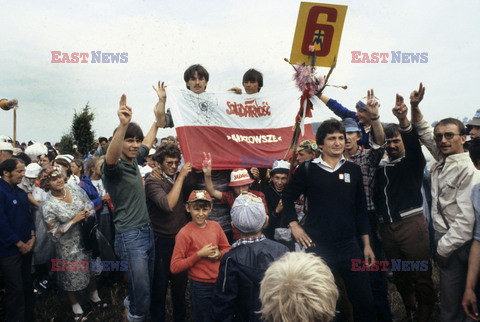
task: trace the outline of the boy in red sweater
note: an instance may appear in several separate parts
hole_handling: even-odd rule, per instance
[[[193,313],[195,321],[210,321],[210,311],[212,304],[211,302],[219,269],[220,261],[221,257],[232,247],[229,244],[226,236],[219,224],[213,221],[206,221],[212,209],[212,199],[206,190],[194,190],[190,195],[186,205],[186,211],[191,214],[192,220],[179,231],[175,239],[175,244],[170,267],[172,273],[176,274],[181,272],[187,270],[190,277],[190,295]]]

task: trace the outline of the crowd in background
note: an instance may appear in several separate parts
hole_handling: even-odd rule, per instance
[[[164,321],[167,290],[170,286],[174,320],[186,319],[185,293],[188,288],[195,321],[259,320],[278,321],[336,320],[375,321],[392,321],[385,278],[378,266],[379,260],[408,263],[393,272],[393,279],[405,306],[408,321],[430,321],[435,303],[440,301],[441,321],[478,320],[478,277],[480,269],[480,137],[480,112],[466,125],[453,118],[442,119],[434,128],[424,119],[419,106],[426,91],[422,83],[409,97],[410,111],[400,94],[391,103],[398,124],[381,124],[380,115],[385,113],[372,89],[350,110],[321,93],[311,99],[320,100],[341,119],[324,120],[315,133],[317,138],[300,142],[296,156],[289,160],[275,160],[270,169],[244,168],[215,171],[209,151],[205,151],[201,170],[184,160],[176,137],[156,138],[158,127],[174,127],[170,112],[165,110],[166,93],[164,83],[159,82],[156,90],[159,100],[154,110],[155,120],[146,135],[132,119],[132,110],[123,94],[117,114],[120,123],[111,138],[100,137],[88,154],[82,156],[73,145],[74,154],[60,154],[58,144],[32,142],[20,144],[3,135],[0,142],[1,205],[0,230],[0,268],[4,277],[7,321],[29,321],[33,319],[33,293],[40,294],[53,285],[66,292],[76,322],[88,319],[75,292],[88,289],[90,302],[97,310],[108,307],[109,299],[100,299],[96,281],[100,278],[123,280],[124,273],[129,293],[124,302],[128,321]],[[210,75],[201,65],[194,65],[185,71],[186,87],[198,95],[205,91]],[[259,92],[263,85],[263,76],[257,70],[248,70],[243,79],[244,90],[250,95]],[[125,272],[91,269],[95,260],[125,263]],[[440,300],[432,280],[433,262],[440,268]]]

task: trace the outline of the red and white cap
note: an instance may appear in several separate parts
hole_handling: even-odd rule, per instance
[[[250,178],[250,174],[249,176],[247,169],[238,168],[236,169],[235,169],[231,172],[231,176],[230,183],[227,185],[231,187],[236,186],[243,186],[254,182],[254,180]]]
[[[209,194],[206,190],[196,190],[192,191],[188,198],[187,203],[195,202],[196,201],[203,200],[207,201],[212,202],[211,196]]]

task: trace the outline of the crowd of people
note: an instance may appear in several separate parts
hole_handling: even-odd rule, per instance
[[[87,321],[87,316],[75,292],[88,289],[90,302],[97,309],[108,308],[109,300],[100,298],[96,281],[107,272],[92,269],[93,260],[117,262],[124,268],[128,295],[123,302],[127,321],[165,321],[167,291],[170,286],[174,321],[186,320],[186,292],[189,288],[194,321],[392,321],[385,276],[379,266],[380,261],[401,262],[400,269],[393,269],[393,281],[403,301],[408,321],[430,321],[435,303],[439,301],[441,321],[480,320],[478,313],[480,255],[480,110],[466,126],[455,118],[445,118],[432,127],[423,117],[420,106],[426,91],[422,83],[409,97],[410,112],[402,96],[397,93],[392,112],[399,123],[381,124],[380,103],[371,89],[352,111],[319,92],[311,99],[322,101],[338,118],[322,121],[314,139],[301,142],[294,157],[289,160],[276,160],[269,169],[249,169],[215,170],[210,151],[205,151],[202,169],[195,169],[183,157],[175,136],[156,140],[158,128],[174,127],[172,115],[165,107],[167,97],[164,83],[160,81],[155,89],[158,99],[154,109],[155,120],[145,136],[139,125],[132,121],[133,111],[122,94],[117,115],[119,123],[111,138],[101,137],[89,155],[59,153],[59,147],[44,143],[15,144],[3,135],[0,144],[0,270],[6,290],[5,303],[7,321],[33,321],[34,293],[48,286],[54,273],[57,287],[66,292],[75,321]],[[184,73],[186,88],[197,94],[205,92],[210,75],[202,65],[192,65]],[[263,85],[263,74],[251,68],[244,75],[242,83],[247,94],[259,93]],[[432,267],[435,262],[440,272],[440,299],[432,279]]]

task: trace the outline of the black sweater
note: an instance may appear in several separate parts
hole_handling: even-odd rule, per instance
[[[373,198],[379,221],[383,223],[397,222],[405,218],[423,213],[423,200],[421,192],[421,188],[423,181],[423,173],[426,162],[422,152],[417,133],[415,129],[409,127],[409,129],[400,132],[405,148],[405,155],[404,157],[391,162],[382,161],[375,174],[375,178]]]
[[[282,199],[285,213],[287,217],[287,222],[297,221],[297,216],[295,211],[294,202],[304,192],[308,201],[308,214],[303,228],[313,241],[317,243],[336,243],[350,240],[369,233],[369,227],[365,195],[360,167],[352,162],[347,161],[338,169],[332,173],[322,169],[318,164],[310,163],[307,173],[304,162],[298,167],[284,191]]]

